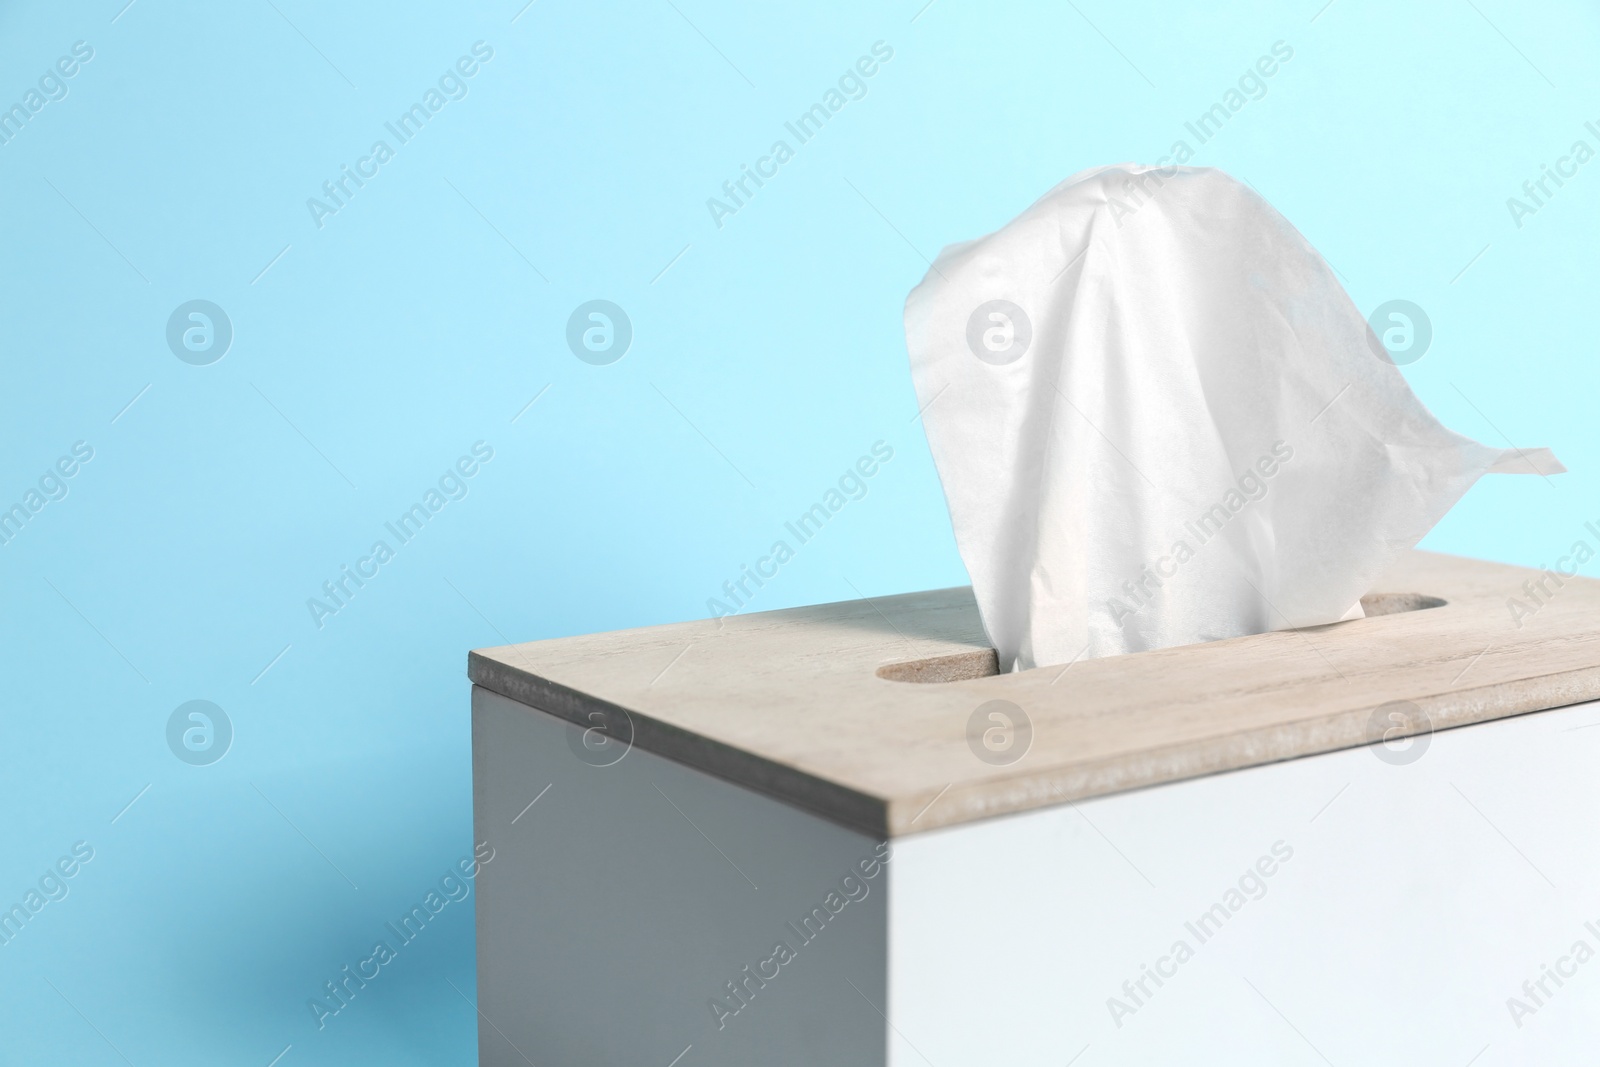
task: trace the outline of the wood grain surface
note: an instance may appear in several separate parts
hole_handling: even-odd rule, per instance
[[[997,675],[970,589],[963,587],[505,646],[471,652],[468,675],[475,684],[583,726],[607,723],[619,735],[631,728],[631,743],[865,832],[893,837],[1175,780],[1371,743],[1383,736],[1438,730],[1600,698],[1600,580],[1546,577],[1542,572],[1416,551],[1384,579],[1368,604],[1389,613],[1340,623]],[[993,721],[978,708],[996,699],[1016,706],[1032,728],[1011,734],[1011,752],[996,757],[976,739]],[[1534,611],[1517,621],[1507,603],[1513,596]],[[1397,611],[1426,598],[1439,598],[1443,606]],[[1523,585],[1545,580],[1536,602]]]

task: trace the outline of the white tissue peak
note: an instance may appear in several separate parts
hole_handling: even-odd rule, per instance
[[[946,248],[906,303],[905,328],[919,408],[986,629],[1005,671],[1336,621],[1487,471],[1553,473],[1563,468],[1546,450],[1491,449],[1442,427],[1413,394],[1326,263],[1290,224],[1250,188],[1215,169],[1123,165],[1086,171],[1065,181],[994,235]]]

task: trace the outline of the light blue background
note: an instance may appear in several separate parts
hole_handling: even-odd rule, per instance
[[[692,618],[879,438],[896,456],[750,605],[757,610],[964,582],[908,380],[899,307],[940,246],[998,228],[1059,179],[1093,164],[1154,160],[1277,39],[1295,56],[1195,159],[1249,180],[1331,260],[1364,310],[1399,296],[1427,308],[1436,337],[1406,377],[1445,424],[1491,444],[1551,445],[1573,471],[1563,477],[1486,479],[1425,541],[1430,548],[1533,565],[1553,563],[1600,513],[1595,494],[1593,315],[1600,162],[1591,163],[1519,230],[1504,203],[1596,121],[1597,14],[1580,4],[1436,3],[1149,4],[725,4],[697,1],[317,5],[306,0],[8,3],[0,13],[0,104],[9,105],[79,39],[95,56],[1,152],[0,505],[10,506],[80,438],[96,455],[1,553],[0,905],[9,905],[79,839],[96,855],[0,954],[0,1063],[260,1064],[465,1064],[476,1063],[471,905],[452,905],[321,1032],[305,1003],[471,849],[466,650],[487,645]],[[495,459],[336,616],[315,627],[304,603],[480,439]],[[480,39],[495,58],[321,230],[304,203]],[[721,230],[704,203],[880,39],[895,58]],[[171,710],[197,697],[226,708],[236,733],[226,759],[198,769],[173,758],[163,734]],[[196,297],[225,307],[236,335],[224,360],[198,368],[175,359],[163,337],[171,310]],[[568,313],[593,297],[623,305],[636,335],[620,363],[588,366],[564,345]],[[685,1041],[663,1034],[663,1065]]]

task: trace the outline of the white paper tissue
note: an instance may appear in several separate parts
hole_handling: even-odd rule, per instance
[[[1493,471],[1553,474],[1563,469],[1548,451],[1489,448],[1442,427],[1416,398],[1321,255],[1253,189],[1214,169],[1124,165],[1088,170],[1066,180],[994,235],[946,248],[906,303],[905,327],[919,409],[987,632],[1008,671],[1358,617],[1359,599],[1382,573],[1425,534],[1482,474]]]

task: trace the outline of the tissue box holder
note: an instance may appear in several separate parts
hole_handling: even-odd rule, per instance
[[[1600,850],[1583,843],[1600,799],[1593,763],[1600,750],[1600,663],[1600,582],[1413,551],[1366,600],[1368,619],[999,675],[966,587],[483,649],[470,654],[475,835],[496,853],[478,875],[477,929],[480,1062],[485,1065],[996,1065],[1138,1063],[1466,1062],[1487,1045],[1520,1043],[1555,1063],[1576,1045],[1600,975],[1548,979],[1576,968],[1573,942],[1600,943]]]

